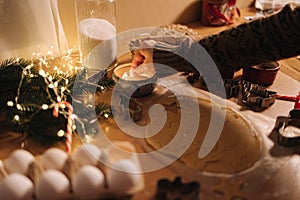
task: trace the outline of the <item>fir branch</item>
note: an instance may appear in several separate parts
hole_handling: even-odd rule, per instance
[[[26,138],[46,144],[50,144],[64,139],[57,136],[57,131],[61,129],[65,130],[67,119],[62,115],[54,119],[51,107],[45,110],[41,108],[44,105],[52,105],[56,103],[58,96],[61,100],[78,104],[76,108],[79,108],[78,119],[89,124],[95,121],[90,113],[96,111],[96,115],[98,119],[102,117],[107,118],[113,116],[110,104],[100,103],[95,108],[86,108],[83,102],[72,101],[72,93],[76,88],[83,94],[88,93],[103,92],[113,88],[115,83],[112,79],[108,77],[105,71],[101,71],[90,79],[83,79],[77,85],[78,77],[85,74],[75,74],[71,75],[65,74],[51,74],[51,82],[48,76],[43,76],[39,74],[39,69],[32,65],[31,61],[23,59],[10,58],[1,62],[0,67],[0,111],[5,113],[7,118],[12,124],[15,131],[25,135]],[[49,83],[57,83],[54,90],[50,88]],[[14,120],[17,115],[21,120]],[[13,102],[13,105],[8,105],[8,102]]]
[[[31,62],[30,60],[27,60],[23,58],[8,58],[10,59],[3,60],[0,65],[0,69],[1,69],[11,66],[19,66],[24,67],[28,66]]]
[[[24,68],[32,63],[29,60],[13,58],[11,58],[1,62],[0,67],[0,83],[1,81],[14,80],[20,80],[21,76],[22,76],[23,68]]]
[[[98,118],[105,117],[103,118],[108,118],[113,116],[112,111],[112,109],[110,105],[105,103],[99,103],[98,105],[97,103],[95,110]]]
[[[105,76],[101,78],[98,83],[97,92],[101,92],[101,93],[111,89],[115,86],[116,83],[115,82],[113,79],[106,76]]]
[[[85,77],[87,72],[85,71],[83,71],[79,73],[76,79],[76,86],[73,85],[73,91],[77,91],[75,93],[79,95],[82,95],[90,93],[95,94],[93,93],[99,92],[101,93],[111,89],[115,86],[115,81],[111,78],[107,77],[107,75],[104,70],[90,77],[86,78]]]

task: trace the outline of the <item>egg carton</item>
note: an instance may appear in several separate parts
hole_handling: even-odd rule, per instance
[[[70,155],[60,149],[54,147],[47,149],[42,155],[33,156],[28,150],[18,149],[12,152],[7,158],[0,162],[0,199],[23,200],[44,200],[85,199],[94,199],[121,198],[130,196],[144,188],[144,179],[141,170],[140,164],[136,155],[134,146],[128,142],[117,142],[112,145],[103,149],[98,148],[95,144],[84,144],[79,147]]]

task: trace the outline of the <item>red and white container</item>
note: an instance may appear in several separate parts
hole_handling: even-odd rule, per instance
[[[232,24],[234,21],[234,16],[236,15],[240,16],[240,13],[236,6],[236,0],[202,0],[202,16],[201,20],[204,25],[211,26],[220,26],[228,24]]]

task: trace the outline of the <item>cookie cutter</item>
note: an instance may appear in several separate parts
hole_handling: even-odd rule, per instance
[[[250,82],[246,81],[243,81],[242,84],[242,100],[245,105],[249,107],[255,107],[264,109],[269,107],[275,103],[277,92],[268,90],[266,87],[260,86],[258,84],[254,84]]]
[[[180,177],[176,177],[173,182],[167,179],[160,179],[157,183],[157,191],[155,196],[155,200],[162,200],[181,199],[197,200],[199,199],[200,187],[200,183],[196,181],[186,183],[182,183],[181,179]]]
[[[275,129],[277,133],[277,143],[282,146],[287,147],[294,147],[300,145],[300,94],[298,94],[295,99],[295,102],[294,109],[290,111],[288,117],[279,116],[276,121],[275,128]]]
[[[237,97],[238,95],[239,94],[241,81],[236,79],[225,79],[224,81],[224,85],[226,93],[226,98]]]
[[[135,122],[140,120],[142,116],[142,107],[143,105],[135,99],[134,98],[130,98],[125,95],[120,95],[120,103],[122,110],[124,113],[129,112],[131,119]],[[127,103],[129,100],[129,104],[128,108],[125,108],[124,106],[126,101]],[[128,115],[127,118],[126,118],[126,114],[124,119],[128,119]]]
[[[224,85],[226,93],[226,98],[238,97],[241,93],[241,97],[242,103],[248,107],[255,108],[265,109],[269,107],[275,103],[277,92],[268,90],[266,87],[260,86],[257,84],[252,83],[248,81],[242,80],[231,79],[227,79],[225,80],[224,81]]]

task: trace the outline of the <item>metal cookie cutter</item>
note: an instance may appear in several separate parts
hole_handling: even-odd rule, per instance
[[[171,181],[167,179],[160,179],[157,184],[157,192],[155,198],[155,200],[162,200],[181,199],[197,200],[199,199],[200,187],[200,183],[196,181],[191,182],[187,183],[182,183],[181,179],[180,177],[176,177],[174,181]]]
[[[124,95],[120,95],[120,105],[121,105],[124,112],[127,111],[129,112],[130,116],[131,117],[134,122],[135,120],[135,122],[140,120],[142,116],[142,104],[135,100],[136,99],[130,98]],[[123,102],[128,102],[129,100],[129,104],[128,108],[125,108],[124,105],[125,103]]]
[[[254,107],[264,109],[269,107],[275,103],[277,92],[271,91],[269,90],[265,87],[257,85],[247,81],[243,81],[242,84],[242,101],[246,106],[250,107]]]
[[[248,81],[242,80],[231,79],[227,79],[225,80],[224,81],[224,85],[226,93],[226,98],[237,97],[241,94],[241,99],[243,104],[244,104],[248,107],[260,109],[264,109],[269,107],[275,103],[277,92],[271,91],[266,88],[267,87],[259,86],[258,84],[254,84]]]
[[[226,79],[225,78],[224,83],[226,94],[226,98],[237,97],[239,93],[240,89],[240,82],[242,81],[235,79]]]
[[[294,109],[289,112],[289,116],[287,117],[283,117],[281,116],[277,117],[275,128],[277,132],[277,143],[282,146],[288,147],[292,147],[300,145],[300,94],[297,95],[294,107]]]

